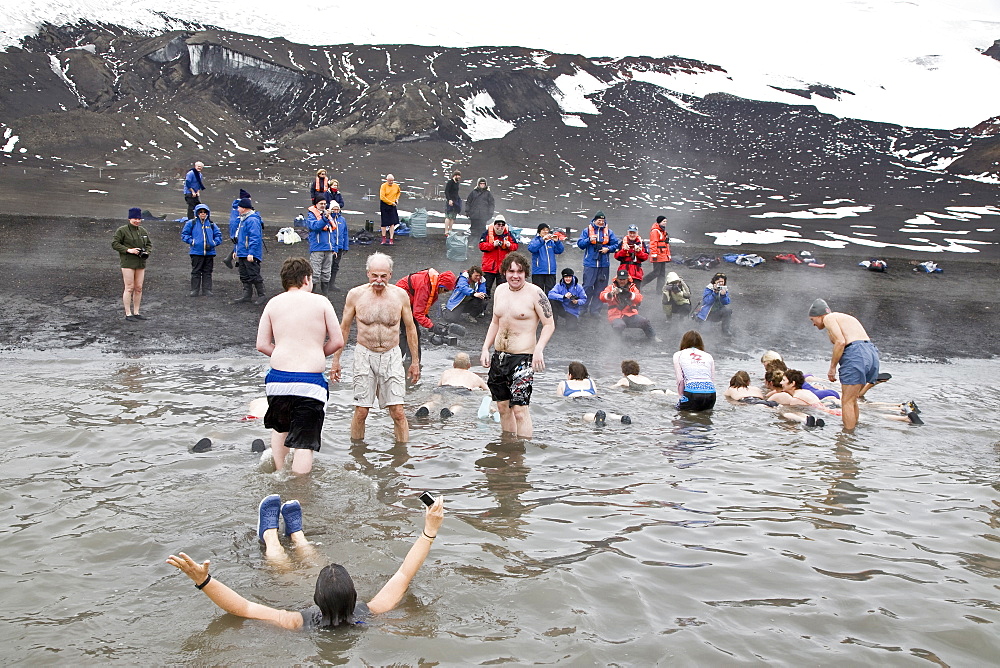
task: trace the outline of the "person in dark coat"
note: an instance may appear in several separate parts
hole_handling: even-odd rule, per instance
[[[457,215],[461,213],[461,208],[462,202],[459,192],[459,185],[461,181],[461,172],[455,170],[452,175],[445,185],[445,217],[444,224],[446,237],[451,234],[452,228]]]
[[[493,195],[488,186],[486,179],[481,177],[477,183],[477,187],[471,191],[466,200],[466,214],[471,222],[470,233],[486,229],[489,223],[493,218],[495,210],[495,203]]]
[[[123,304],[125,311],[125,319],[129,321],[146,320],[147,318],[139,313],[142,293],[146,261],[152,250],[152,243],[147,231],[140,225],[142,216],[141,208],[134,207],[129,210],[129,223],[117,229],[112,241],[112,248],[119,253],[121,271],[124,283]]]

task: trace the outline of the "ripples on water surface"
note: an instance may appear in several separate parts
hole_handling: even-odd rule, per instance
[[[260,359],[56,360],[5,358],[1,506],[5,509],[1,654],[5,664],[187,663],[288,665],[309,663],[647,665],[802,664],[984,665],[1000,657],[1000,510],[997,361],[885,365],[895,379],[874,391],[875,399],[917,399],[928,425],[920,428],[864,417],[856,436],[789,426],[759,408],[720,405],[711,416],[683,416],[650,397],[609,394],[608,404],[633,414],[636,423],[597,431],[576,419],[584,404],[550,398],[568,360],[549,360],[550,370],[536,379],[534,443],[500,444],[497,425],[460,414],[448,421],[414,422],[408,447],[391,445],[391,423],[385,414],[369,420],[368,445],[349,445],[349,390],[334,391],[323,450],[310,480],[292,480],[260,472],[248,442],[265,434],[260,423],[239,421],[248,400],[262,393]],[[255,601],[295,610],[309,603],[318,564],[296,562],[293,572],[278,574],[265,567],[254,535],[258,500],[269,492],[303,501],[307,531],[324,558],[348,564],[363,599],[370,598],[393,572],[421,526],[416,493],[424,489],[446,494],[448,514],[439,539],[400,609],[364,628],[308,634],[286,632],[224,614],[162,560],[173,551],[211,559],[215,576]],[[448,363],[437,350],[426,361],[425,376],[432,379]],[[668,379],[666,355],[644,366],[653,378]],[[202,436],[212,437],[217,449],[197,456],[187,449]],[[611,365],[590,370],[605,388],[617,378]],[[719,380],[740,368],[757,369],[720,360]]]

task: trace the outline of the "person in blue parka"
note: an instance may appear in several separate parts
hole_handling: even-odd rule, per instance
[[[239,197],[232,202],[230,215],[229,219],[228,236],[234,245],[233,252],[226,255],[223,263],[230,269],[234,269],[233,261],[235,257],[235,247],[238,227],[240,222],[238,208],[239,203],[241,199],[252,200],[251,195],[246,191],[241,189],[239,193]]]
[[[221,230],[210,218],[211,213],[209,207],[203,204],[197,204],[194,209],[195,217],[186,222],[181,233],[181,239],[190,246],[189,254],[192,266],[191,277],[191,291],[188,296],[195,297],[200,295],[212,296],[212,279],[216,249],[222,242]]]
[[[340,206],[335,201],[331,202],[331,209],[327,210],[325,197],[320,194],[315,197],[313,206],[309,207],[305,223],[309,231],[310,264],[313,270],[313,291],[325,295],[332,289],[337,290],[333,284],[340,263],[340,253],[344,250],[342,241],[346,234],[346,221],[340,212]]]
[[[234,253],[239,269],[243,292],[242,297],[233,303],[249,303],[253,301],[253,294],[255,287],[258,294],[258,304],[265,301],[264,285],[261,273],[261,264],[264,251],[263,244],[263,223],[261,217],[254,209],[250,199],[244,198],[237,203],[238,220],[236,234],[236,248]]]
[[[704,290],[702,300],[691,316],[700,323],[709,322],[720,322],[724,336],[732,337],[731,321],[732,313],[730,306],[731,300],[728,288],[726,275],[722,273],[716,273]]]
[[[588,301],[581,314],[597,315],[602,305],[597,295],[609,284],[609,271],[610,259],[619,246],[619,240],[607,225],[604,211],[598,211],[588,226],[582,229],[577,245],[585,251],[583,263],[584,270],[583,285]]]
[[[572,268],[567,267],[562,270],[561,279],[548,293],[548,298],[552,306],[553,316],[556,321],[564,317],[571,329],[578,325],[579,316],[582,310],[586,305],[588,300],[587,295],[575,276]]]
[[[461,316],[470,323],[475,323],[484,315],[487,305],[487,288],[482,269],[479,265],[474,265],[466,271],[462,272],[447,302],[442,309],[442,315],[447,322],[457,322]]]
[[[529,243],[527,247],[532,259],[531,278],[532,282],[547,293],[555,286],[557,267],[556,256],[564,252],[564,243],[551,229],[547,224],[543,223],[538,226],[536,235]]]

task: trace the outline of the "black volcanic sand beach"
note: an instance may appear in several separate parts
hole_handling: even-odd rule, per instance
[[[215,297],[188,297],[190,264],[186,245],[179,240],[180,222],[144,221],[155,246],[147,267],[142,313],[150,319],[145,322],[125,322],[121,301],[122,286],[117,254],[109,246],[114,231],[124,220],[61,219],[0,215],[0,262],[4,307],[0,316],[0,348],[50,350],[81,348],[130,356],[170,353],[253,355],[256,328],[262,306],[229,303],[241,294],[237,273],[216,260]],[[725,342],[713,328],[706,337],[709,350],[738,358],[774,348],[797,357],[825,356],[830,351],[826,336],[813,328],[805,314],[813,298],[825,297],[834,309],[859,316],[886,358],[940,360],[953,357],[991,358],[1000,352],[999,321],[996,304],[996,264],[953,255],[932,258],[943,265],[943,274],[914,273],[908,256],[890,257],[888,273],[872,273],[856,265],[865,255],[857,251],[811,250],[827,263],[823,269],[777,263],[770,258],[782,249],[743,246],[739,252],[757,252],[769,261],[754,269],[722,263],[730,278],[736,336]],[[578,359],[586,361],[633,355],[640,359],[656,350],[673,351],[690,320],[667,327],[656,295],[648,288],[642,312],[652,319],[663,344],[646,344],[638,331],[630,331],[620,350],[608,351],[609,327],[602,317],[579,332],[558,331],[545,354],[549,360]],[[395,279],[428,266],[457,272],[479,261],[481,254],[472,247],[466,264],[446,260],[442,230],[431,228],[426,239],[400,238],[395,246],[354,246],[342,261],[337,283],[343,289],[365,282],[364,259],[373,250],[383,250],[395,258]],[[263,270],[268,296],[281,291],[277,272],[284,257],[308,254],[308,244],[281,245],[273,237],[278,228],[289,223],[265,220],[267,247]],[[712,273],[671,262],[669,269],[678,272],[699,295]],[[488,322],[472,325],[459,346],[471,352],[478,351]],[[673,255],[724,254],[730,249],[676,243]],[[582,253],[573,246],[562,255],[560,265],[581,269]],[[337,313],[342,313],[344,292],[330,294]],[[349,221],[354,232],[363,219],[355,215]],[[218,215],[223,231],[228,220]]]

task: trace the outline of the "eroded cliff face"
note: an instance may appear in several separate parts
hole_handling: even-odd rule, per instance
[[[84,24],[46,27],[22,46],[0,54],[0,104],[1,160],[17,162],[19,155],[59,156],[66,160],[142,167],[169,164],[177,170],[206,155],[213,163],[258,167],[287,160],[312,168],[314,156],[337,150],[361,160],[398,142],[419,142],[444,165],[450,153],[468,157],[482,155],[484,141],[490,145],[491,159],[520,174],[520,182],[529,189],[531,165],[613,165],[617,175],[595,174],[590,187],[626,196],[633,168],[650,180],[673,177],[662,169],[720,171],[738,185],[756,180],[791,189],[803,180],[840,198],[837,187],[859,187],[859,175],[879,180],[886,190],[904,187],[886,174],[899,168],[951,174],[997,174],[995,139],[980,129],[930,131],[838,118],[817,112],[808,99],[850,96],[852,91],[817,85],[786,91],[804,99],[802,106],[757,102],[719,93],[696,98],[650,83],[651,75],[727,75],[720,67],[684,58],[588,58],[517,47],[452,49],[399,45],[342,45],[315,47],[192,26],[190,30],[144,35],[122,27]]]
[[[31,135],[39,149],[52,149],[44,139],[65,135],[61,151],[72,152],[83,116],[65,113],[83,108],[94,114],[125,113],[144,115],[160,109],[187,109],[183,116],[194,123],[215,124],[219,108],[238,114],[255,143],[270,139],[281,145],[302,146],[318,139],[335,143],[382,143],[414,138],[456,141],[480,139],[485,125],[516,127],[520,123],[561,116],[567,92],[558,80],[583,75],[598,89],[629,78],[634,67],[659,71],[715,67],[683,59],[628,59],[604,62],[520,48],[437,49],[412,46],[355,46],[313,47],[210,30],[142,35],[112,27],[81,24],[74,26],[48,26],[19,49],[0,55],[0,78],[12,92],[0,100],[0,113],[7,126],[17,122],[24,136]],[[184,143],[184,136],[161,129],[156,134],[158,144]],[[36,131],[42,123],[50,127],[48,134]],[[94,120],[94,130],[105,125]],[[122,132],[123,142],[132,136]]]

